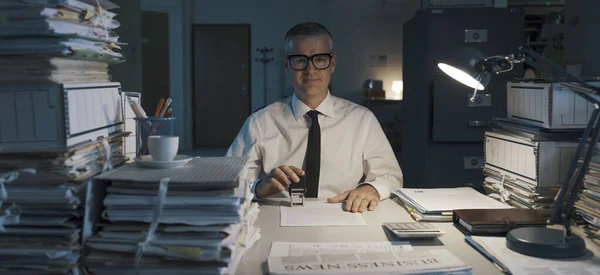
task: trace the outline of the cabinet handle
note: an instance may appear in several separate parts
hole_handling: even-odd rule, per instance
[[[490,121],[472,120],[473,121],[469,121],[469,127],[477,128],[484,127],[488,127],[490,125]]]

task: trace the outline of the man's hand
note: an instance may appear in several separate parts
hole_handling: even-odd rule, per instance
[[[285,191],[290,185],[292,181],[295,183],[299,182],[299,176],[306,174],[302,169],[292,166],[284,165],[274,169],[264,178],[258,183],[255,190],[256,196],[260,198],[270,196],[277,193]]]
[[[346,201],[345,208],[346,211],[350,211],[355,213],[358,212],[362,213],[367,209],[370,211],[374,211],[380,200],[380,196],[377,190],[373,186],[365,184],[353,190],[349,190],[335,197],[328,198],[328,203],[338,203]]]

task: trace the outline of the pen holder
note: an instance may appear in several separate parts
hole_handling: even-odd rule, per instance
[[[174,125],[175,117],[161,118],[150,117],[146,118],[133,118],[136,122],[137,135],[136,144],[136,156],[149,155],[148,144],[148,137],[153,136],[159,135],[164,136],[174,136]]]

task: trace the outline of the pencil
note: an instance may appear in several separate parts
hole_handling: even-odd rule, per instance
[[[159,102],[155,112],[154,117],[159,117],[160,114],[162,109],[163,109],[163,107],[165,103],[165,99],[163,98],[161,98]]]

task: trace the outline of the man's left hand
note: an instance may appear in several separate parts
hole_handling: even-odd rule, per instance
[[[338,203],[346,201],[345,206],[345,210],[354,213],[358,212],[362,213],[367,209],[371,211],[375,210],[380,200],[380,196],[377,190],[372,186],[368,184],[365,184],[355,189],[346,191],[336,197],[328,198],[328,203]]]

